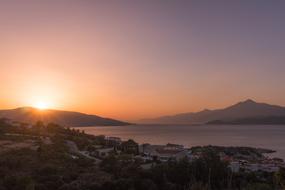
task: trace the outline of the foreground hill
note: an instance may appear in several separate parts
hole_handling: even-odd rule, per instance
[[[29,107],[24,107],[20,108],[7,110],[0,110],[0,118],[6,118],[10,119],[14,121],[19,121],[27,123],[34,123],[40,120],[46,123],[51,123],[49,122],[60,124],[60,125],[77,127],[84,126],[113,126],[128,125],[128,123],[112,119],[100,117],[95,115],[90,115],[77,112],[66,111],[54,110],[39,110],[35,108]]]
[[[200,112],[192,113],[185,113],[171,116],[167,116],[151,119],[147,119],[140,121],[143,123],[150,123],[155,124],[153,123],[166,124],[205,124],[203,123],[220,124],[232,123],[241,124],[283,124],[285,116],[285,108],[280,106],[272,105],[264,103],[258,103],[252,100],[245,100],[247,101],[240,102],[236,104],[223,109],[209,110],[205,110]],[[278,118],[278,120],[275,119]]]
[[[138,144],[132,140],[115,143],[101,135],[97,136],[89,135],[80,130],[71,129],[54,124],[45,125],[40,122],[27,128],[16,125],[12,125],[5,120],[0,118],[0,190],[7,190],[187,190],[235,190],[239,189],[248,190],[263,190],[284,189],[285,175],[282,158],[268,159],[262,154],[275,152],[270,150],[246,147],[220,147],[216,146],[196,147],[186,150],[191,156],[171,158],[165,162],[158,161],[156,156],[150,156],[138,151]],[[163,155],[176,155],[178,151],[173,148],[178,146],[171,144],[172,149],[166,150]],[[245,163],[245,167],[234,167],[239,160]],[[257,171],[251,171],[252,165],[262,169]],[[274,171],[263,170],[274,166]],[[229,158],[235,161],[229,163]],[[277,166],[280,170],[276,171]]]

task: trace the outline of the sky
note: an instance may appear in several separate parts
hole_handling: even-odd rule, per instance
[[[281,0],[186,0],[142,0],[107,0],[96,1],[84,0],[0,0],[0,109],[6,109],[27,106],[45,105],[50,108],[77,111],[131,121],[139,119],[179,113],[190,112],[224,107],[249,98],[262,102],[266,102],[285,106],[285,21],[285,1]]]

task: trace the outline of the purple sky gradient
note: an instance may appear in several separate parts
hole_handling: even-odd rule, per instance
[[[219,108],[249,98],[264,102],[285,105],[285,21],[285,1],[279,0],[270,1],[266,0],[203,0],[181,1],[177,0],[143,1],[92,1],[88,0],[72,1],[5,0],[0,1],[0,80],[2,81],[0,95],[0,108],[8,108],[36,104],[32,101],[49,101],[52,107],[75,110],[129,120],[181,112],[196,111],[206,108]]]

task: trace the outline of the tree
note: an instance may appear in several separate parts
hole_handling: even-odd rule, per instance
[[[20,176],[15,175],[11,176],[6,176],[4,179],[3,184],[6,189],[21,190],[34,190],[35,188],[35,184],[31,177],[27,176]]]
[[[5,133],[6,131],[9,127],[6,121],[6,119],[2,118],[0,118],[0,135]]]
[[[247,190],[270,190],[274,189],[268,184],[262,183],[252,183],[254,184],[250,184],[244,189]]]
[[[285,168],[280,168],[280,169],[276,174],[275,172],[275,177],[277,184],[281,187],[283,188],[281,189],[285,189]]]

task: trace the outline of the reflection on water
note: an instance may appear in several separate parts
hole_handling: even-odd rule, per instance
[[[182,144],[187,147],[203,145],[239,146],[247,146],[265,148],[276,150],[278,152],[274,155],[285,159],[285,126],[277,125],[230,125],[217,126],[207,125],[196,126],[184,125],[130,125],[132,126],[90,127],[80,127],[87,133],[97,135],[115,136],[120,137],[123,139],[133,139],[140,143],[160,144],[173,143]]]

